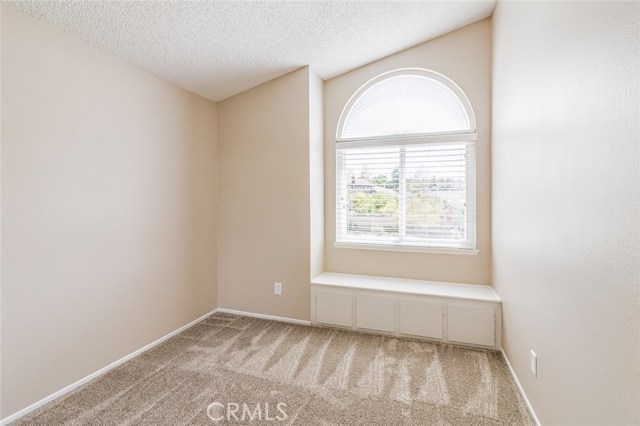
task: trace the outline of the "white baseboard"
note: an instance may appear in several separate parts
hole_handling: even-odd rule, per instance
[[[220,310],[215,309],[187,324],[139,349],[87,376],[46,397],[11,415],[6,417],[0,421],[0,426],[4,426],[26,415],[44,405],[83,385],[113,369],[148,350],[158,345],[164,341],[176,335],[198,323],[213,314]]]
[[[218,308],[217,312],[237,315],[250,317],[269,320],[284,322],[302,325],[311,325],[310,321],[278,316],[248,312],[231,309],[223,308]]]
[[[520,383],[503,349],[501,349],[501,353],[516,384],[520,393],[522,396],[535,422],[537,426],[542,426],[534,411],[532,406],[525,393],[523,388]]]

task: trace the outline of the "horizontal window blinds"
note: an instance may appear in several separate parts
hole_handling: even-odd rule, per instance
[[[337,145],[336,214],[337,242],[345,242],[435,247],[475,248],[475,197],[472,190],[475,186],[475,142],[471,141],[378,146],[350,148],[347,143]]]

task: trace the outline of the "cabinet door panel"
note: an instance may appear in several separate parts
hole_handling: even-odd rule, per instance
[[[443,304],[438,302],[417,297],[401,297],[400,302],[400,333],[404,334],[441,339],[443,338]]]
[[[349,293],[337,291],[325,290],[316,290],[316,322],[323,324],[334,325],[348,327],[352,327],[353,323],[353,296]]]
[[[493,306],[482,304],[449,304],[448,309],[448,339],[451,341],[489,346],[495,346],[495,326],[494,310]]]
[[[356,314],[357,328],[390,332],[395,332],[395,297],[392,296],[382,295],[358,294],[356,301]]]

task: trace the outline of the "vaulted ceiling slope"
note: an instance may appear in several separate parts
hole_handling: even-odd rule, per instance
[[[218,101],[256,86],[305,65],[309,65],[325,80],[489,16],[493,11],[495,0],[487,1],[386,1],[382,2],[344,1],[34,1],[10,2],[14,6],[65,31],[184,88],[214,101]]]

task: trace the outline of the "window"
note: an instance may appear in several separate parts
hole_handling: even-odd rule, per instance
[[[471,250],[475,249],[475,150],[476,132],[473,111],[463,91],[449,79],[435,72],[419,69],[401,69],[381,75],[368,82],[353,95],[343,111],[338,128],[336,146],[336,245],[423,250],[429,248]]]

